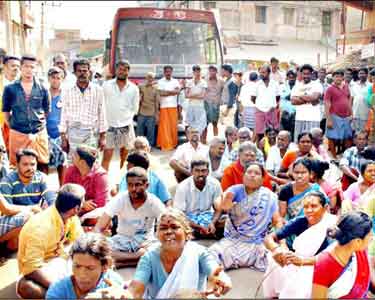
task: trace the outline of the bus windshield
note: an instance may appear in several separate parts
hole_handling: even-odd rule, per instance
[[[221,52],[219,46],[219,38],[216,28],[212,24],[186,21],[140,19],[134,20],[121,20],[119,24],[116,48],[116,61],[122,59],[126,59],[132,64],[214,64],[221,64]]]

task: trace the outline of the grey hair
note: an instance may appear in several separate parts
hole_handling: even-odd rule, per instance
[[[227,126],[225,129],[225,135],[226,137],[230,134],[238,130],[237,129],[237,128],[233,126]]]
[[[289,141],[291,141],[291,135],[289,131],[286,130],[282,130],[278,133],[280,134],[278,135],[283,134],[287,135]]]
[[[133,148],[135,148],[135,144],[138,142],[139,143],[141,143],[145,145],[149,148],[150,148],[150,146],[149,142],[146,137],[142,136],[137,136],[134,140],[133,144]]]
[[[321,128],[315,127],[316,128],[312,128],[310,131],[310,133],[314,136],[317,134],[323,135],[323,132]]]
[[[221,144],[225,145],[226,143],[226,142],[225,138],[221,137],[215,137],[210,141],[209,145],[210,143],[210,147],[213,146],[218,146],[216,145]]]
[[[238,153],[240,154],[245,151],[249,150],[255,153],[256,155],[257,151],[257,148],[255,144],[249,141],[245,141],[247,142],[242,143],[239,147]]]

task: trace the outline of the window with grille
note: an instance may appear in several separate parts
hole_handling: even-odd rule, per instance
[[[261,23],[266,24],[267,19],[266,18],[267,7],[265,6],[256,6],[256,15],[255,20],[256,18],[256,23]]]
[[[283,17],[284,22],[282,22],[286,25],[294,25],[295,21],[294,23],[295,9],[293,8],[283,8],[283,12],[284,18]]]
[[[329,34],[331,31],[331,12],[325,11],[323,11],[322,16],[322,25],[323,31],[324,33]]]

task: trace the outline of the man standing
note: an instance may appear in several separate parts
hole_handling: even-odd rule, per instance
[[[202,135],[203,137],[201,142],[206,143],[208,125],[212,122],[214,136],[218,136],[218,122],[220,114],[220,105],[221,99],[224,83],[222,79],[218,78],[217,74],[217,70],[216,66],[211,65],[208,70],[209,70],[207,85],[207,89],[204,101],[207,119],[207,126],[204,131]]]
[[[68,68],[68,64],[67,59],[64,54],[60,53],[53,57],[53,65],[56,67],[58,67],[64,71],[64,80],[62,84],[62,89],[70,88],[71,87],[75,85],[77,80],[76,76],[69,71]]]
[[[271,70],[269,66],[266,65],[261,67],[260,72],[260,79],[257,83],[257,86],[255,91],[255,95],[252,95],[252,100],[255,104],[256,108],[255,117],[255,132],[257,136],[257,140],[260,141],[264,135],[266,127],[270,127],[275,129],[279,129],[279,122],[277,114],[276,108],[280,99],[279,84],[275,81],[270,79],[270,74]]]
[[[352,110],[352,105],[351,96],[348,84],[344,83],[344,71],[338,70],[333,73],[334,83],[327,90],[324,98],[325,102],[325,111],[327,119],[327,130],[326,134],[328,141],[329,149],[334,159],[336,159],[337,152],[336,150],[336,146],[340,147],[341,152],[350,147],[352,143],[352,130],[351,126]]]
[[[110,162],[115,148],[120,148],[120,169],[121,169],[126,159],[127,154],[133,143],[135,138],[135,134],[133,124],[134,115],[138,114],[139,104],[139,89],[135,84],[128,80],[128,76],[130,68],[129,62],[125,61],[119,61],[116,65],[116,78],[106,82],[103,89],[105,98],[105,108],[108,125],[109,127],[107,133],[105,149],[103,154],[102,167],[108,171]]]
[[[157,144],[161,149],[163,151],[168,151],[173,149],[177,146],[178,142],[178,104],[177,99],[180,92],[180,85],[177,79],[172,78],[172,74],[173,70],[172,66],[164,66],[164,77],[158,81],[158,89],[160,93],[160,110],[158,131],[157,140]]]
[[[39,169],[47,173],[48,169],[49,154],[48,145],[48,136],[46,128],[46,117],[50,109],[50,104],[48,90],[37,81],[34,76],[36,71],[37,61],[34,56],[23,56],[21,59],[21,78],[14,83],[5,87],[3,98],[3,106],[2,111],[4,112],[5,122],[10,126],[9,143],[9,156],[11,165],[15,165],[16,161],[16,152],[22,148],[30,148],[35,150],[38,155]]]
[[[153,72],[146,73],[146,81],[145,85],[140,86],[140,94],[141,96],[139,112],[137,118],[137,136],[146,136],[150,144],[153,148],[155,145],[155,132],[156,134],[155,126],[159,119],[159,110],[160,96],[159,92],[154,84],[154,80],[155,76]]]
[[[297,75],[294,70],[289,70],[287,73],[287,81],[282,85],[280,87],[281,92],[280,97],[281,98],[280,103],[281,117],[280,122],[280,126],[282,130],[286,130],[290,132],[292,140],[293,140],[294,131],[295,123],[296,107],[291,103],[291,92],[296,83],[296,79]]]
[[[194,65],[192,69],[193,71],[193,79],[187,82],[186,89],[186,98],[188,98],[188,104],[186,114],[186,122],[189,127],[192,127],[198,130],[202,141],[202,132],[207,128],[207,123],[206,112],[204,106],[204,99],[206,92],[207,87],[207,83],[201,78],[201,69],[199,65]]]
[[[367,80],[368,76],[368,68],[361,68],[359,71],[359,80],[353,86],[352,93],[353,91],[353,122],[352,126],[354,131],[359,131],[364,129],[367,122],[369,112],[370,108],[366,100],[368,95],[368,90],[371,85]]]
[[[325,93],[329,86],[330,86],[326,80],[326,69],[324,68],[320,68],[318,72],[318,82],[321,84],[323,91],[320,98],[320,105],[319,103],[321,114],[321,118],[320,127],[323,131],[323,135],[325,133],[326,127],[326,119],[324,105],[324,97]]]
[[[310,132],[311,129],[320,126],[321,116],[319,104],[320,99],[323,89],[320,83],[315,81],[310,80],[313,70],[311,65],[305,64],[299,69],[302,74],[303,80],[297,82],[292,91],[291,96],[292,104],[295,105],[296,109],[295,127],[294,134],[294,141],[297,142],[297,139],[300,133],[305,132]]]
[[[52,67],[48,72],[48,78],[50,87],[51,105],[51,110],[47,117],[47,129],[49,140],[49,147],[50,155],[49,166],[57,169],[58,174],[59,184],[62,185],[65,171],[66,155],[61,146],[61,139],[59,129],[61,118],[62,101],[61,100],[61,84],[64,77],[63,70],[57,67]]]
[[[212,237],[216,231],[219,219],[222,211],[214,209],[214,201],[220,196],[222,191],[220,186],[220,182],[209,175],[209,164],[207,160],[202,158],[194,158],[191,163],[192,176],[189,177],[177,185],[176,193],[173,202],[173,207],[177,208],[184,212],[189,219],[191,227],[193,228],[195,237],[204,236],[208,236]]]
[[[181,145],[177,148],[170,161],[170,166],[175,172],[175,176],[178,183],[182,181],[191,175],[190,164],[194,156],[198,156],[207,157],[208,153],[208,147],[200,142],[200,137],[199,132],[197,129],[189,127],[187,131],[188,131],[187,135],[189,141]]]
[[[75,60],[73,66],[77,81],[75,85],[64,90],[62,94],[62,102],[63,104],[61,118],[60,130],[62,141],[62,146],[65,152],[72,154],[79,145],[84,144],[95,148],[99,147],[100,151],[104,150],[105,144],[107,125],[105,110],[105,106],[103,90],[100,86],[90,83],[90,62],[85,59]]]
[[[4,72],[2,82],[0,82],[0,106],[2,106],[2,96],[3,90],[6,86],[15,82],[18,77],[20,68],[20,60],[18,57],[14,56],[5,56],[3,61],[4,65]],[[9,149],[9,127],[5,121],[4,119],[4,115],[1,111],[0,114],[0,124],[2,131],[3,135],[4,143],[7,149]]]
[[[270,78],[272,80],[273,80],[279,84],[283,84],[285,80],[285,74],[280,71],[279,66],[279,61],[277,58],[273,57],[270,60],[271,67]]]

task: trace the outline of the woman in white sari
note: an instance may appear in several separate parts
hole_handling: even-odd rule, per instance
[[[266,247],[270,252],[268,255],[268,267],[265,274],[263,284],[263,290],[265,298],[271,298],[275,297],[284,298],[309,298],[311,293],[314,259],[314,255],[324,250],[329,244],[326,235],[327,229],[335,224],[337,219],[336,216],[330,214],[327,210],[329,201],[323,193],[318,191],[314,191],[305,195],[303,201],[303,206],[304,216],[300,216],[291,220],[282,228],[266,236],[264,243]],[[292,251],[287,247],[285,238],[292,236],[297,236],[294,241]]]
[[[205,247],[201,246],[194,242],[190,241],[192,234],[192,230],[184,214],[180,211],[174,208],[168,208],[160,217],[157,229],[157,234],[160,244],[150,248],[140,260],[133,278],[129,287],[129,291],[135,299],[148,298],[170,298],[177,294],[182,290],[196,290],[205,295],[213,293],[217,296],[225,294],[231,287],[231,281]],[[206,289],[207,277],[209,285],[209,290]]]

